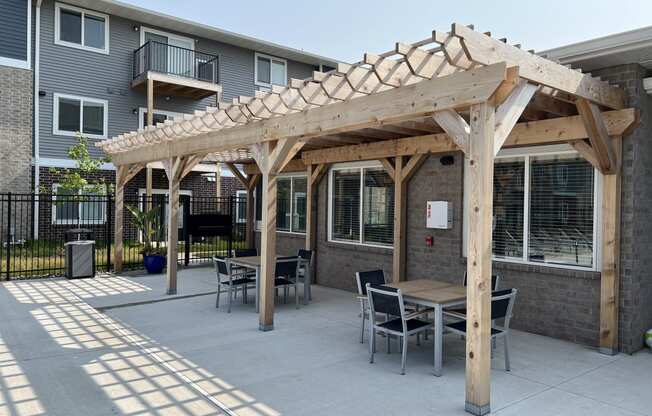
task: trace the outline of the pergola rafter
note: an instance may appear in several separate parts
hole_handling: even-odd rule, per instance
[[[607,351],[617,350],[618,202],[612,198],[619,193],[620,141],[638,122],[638,111],[624,108],[624,91],[602,80],[561,65],[463,25],[453,24],[450,32],[433,31],[430,37],[415,43],[396,43],[393,49],[379,54],[366,53],[360,62],[340,65],[328,73],[316,72],[308,79],[290,79],[287,86],[256,92],[253,97],[239,97],[176,120],[121,135],[97,144],[110,156],[121,172],[157,160],[167,161],[171,207],[178,209],[178,187],[180,179],[202,160],[225,162],[248,191],[248,244],[253,244],[253,187],[260,181],[263,188],[261,246],[262,255],[260,329],[273,329],[274,300],[273,296],[277,175],[284,171],[308,171],[306,248],[316,249],[314,208],[315,189],[330,163],[379,159],[395,184],[394,253],[393,280],[405,279],[405,235],[406,197],[409,181],[427,155],[461,150],[469,160],[471,206],[469,218],[467,353],[467,410],[477,415],[489,412],[490,315],[491,237],[493,161],[500,148],[568,143],[606,176],[603,206],[604,228],[600,347]],[[168,290],[176,288],[176,232],[168,232]],[[170,230],[176,230],[176,216],[172,211],[168,219]],[[121,200],[116,206],[116,216],[122,216]],[[247,178],[233,164],[242,164]]]

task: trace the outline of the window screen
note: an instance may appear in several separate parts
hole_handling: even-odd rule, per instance
[[[277,182],[277,230],[282,231],[290,231],[291,213],[291,178],[279,178]]]
[[[497,159],[494,168],[494,189],[493,202],[494,206],[493,225],[493,253],[495,257],[508,258],[523,258],[524,188],[525,178],[524,158],[512,159]]]
[[[531,190],[530,203],[529,249],[528,256],[530,261],[592,267],[593,260],[594,168],[585,160],[574,156],[530,157],[530,186]]]
[[[80,130],[80,106],[81,104],[79,100],[64,98],[59,98],[58,103],[58,126],[59,130],[72,132],[76,132]]]
[[[77,44],[81,44],[82,40],[82,16],[80,12],[72,11],[73,10],[60,9],[60,18],[59,27],[60,32],[59,36],[61,40]]]
[[[84,42],[85,46],[102,49],[105,49],[105,19],[101,17],[85,14],[84,17]]]
[[[104,106],[100,103],[84,102],[83,107],[83,133],[87,134],[102,135],[104,134]]]
[[[392,180],[384,169],[364,169],[363,208],[362,215],[364,227],[363,230],[363,242],[367,243],[384,244],[392,244],[393,240],[394,206],[394,185]]]
[[[271,83],[271,79],[270,75],[271,71],[271,61],[267,58],[261,57],[257,57],[257,82],[268,84]]]
[[[360,238],[360,212],[361,194],[360,190],[361,184],[361,173],[360,169],[340,169],[332,171],[332,204],[331,208],[332,216],[332,227],[331,238],[338,240],[345,240],[359,242]]]

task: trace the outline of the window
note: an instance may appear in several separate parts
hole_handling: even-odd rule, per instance
[[[61,187],[57,184],[53,184],[53,191],[55,203],[52,208],[52,224],[103,224],[106,219],[106,207],[107,199],[102,195],[95,194],[88,191],[84,192],[80,190],[68,190]]]
[[[255,56],[255,83],[260,86],[267,87],[271,87],[271,85],[280,85],[285,86],[287,83],[287,64],[286,60],[256,53]]]
[[[66,46],[109,54],[109,18],[107,15],[67,5],[57,3],[55,7],[55,43]]]
[[[348,242],[369,245],[391,246],[393,242],[394,200],[394,185],[392,180],[381,166],[373,165],[361,166],[341,165],[333,168],[330,173],[329,200],[329,240],[334,241]]]
[[[160,110],[154,109],[154,114],[153,121],[154,125],[165,122],[167,119],[172,120],[182,118],[184,114],[182,113]],[[147,124],[147,109],[144,107],[139,107],[139,128],[144,128]]]
[[[599,213],[596,191],[600,176],[590,164],[574,152],[532,153],[514,157],[500,157],[495,160],[494,172],[493,255],[495,259],[520,262],[597,270],[598,264],[597,249],[599,240],[596,226]]]
[[[9,66],[24,69],[31,69],[31,57],[32,35],[31,27],[32,15],[32,4],[31,0],[25,1],[16,1],[4,2],[2,6],[2,11],[3,15],[10,19],[12,24],[7,27],[0,28],[0,39],[2,39],[2,46],[0,53],[0,65],[5,66]]]
[[[247,191],[243,190],[237,190],[236,193],[236,222],[241,223],[246,223],[247,217],[247,212],[246,214],[247,209],[246,205],[247,195]]]
[[[54,93],[54,100],[53,133],[57,135],[73,136],[80,132],[86,136],[92,138],[107,138],[107,126],[108,122],[107,117],[108,101],[60,94]]]
[[[307,189],[307,177],[294,175],[292,176],[282,176],[277,179],[277,231],[297,233],[306,233],[306,227]],[[257,186],[255,192],[255,218],[258,230],[260,229],[262,218],[262,186]]]

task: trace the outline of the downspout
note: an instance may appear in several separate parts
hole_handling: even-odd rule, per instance
[[[34,85],[33,99],[34,111],[33,115],[34,153],[34,192],[35,196],[34,213],[33,238],[37,241],[39,234],[39,199],[40,177],[40,124],[39,126],[40,114],[39,104],[40,74],[40,15],[42,0],[36,0],[35,17],[34,69]]]

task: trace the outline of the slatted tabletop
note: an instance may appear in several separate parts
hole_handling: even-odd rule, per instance
[[[447,304],[446,303],[462,301],[466,298],[466,288],[462,285],[447,282],[425,279],[417,279],[388,284],[388,286],[400,289],[404,296],[410,298],[435,303]]]

